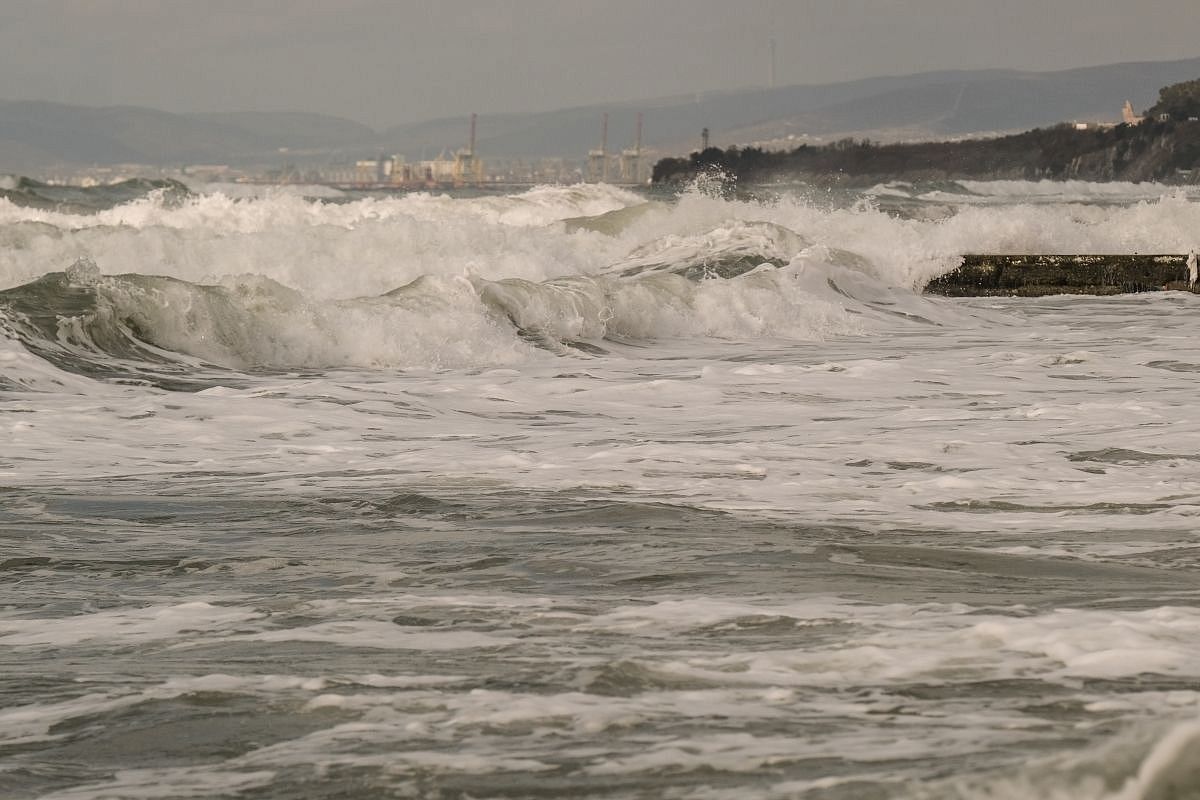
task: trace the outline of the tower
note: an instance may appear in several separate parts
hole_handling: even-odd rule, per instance
[[[472,113],[470,119],[470,128],[468,144],[466,150],[460,150],[455,154],[454,175],[455,184],[478,183],[482,181],[482,161],[476,157],[476,138],[477,114]]]
[[[776,87],[776,40],[770,37],[769,42],[768,87],[772,89]]]
[[[601,148],[588,151],[587,172],[587,182],[607,182],[608,176],[607,138],[608,120],[607,111],[602,118],[602,127]]]
[[[622,181],[630,183],[641,183],[641,158],[642,136],[643,116],[642,112],[638,112],[637,116],[635,144],[633,148],[622,151],[620,168]]]

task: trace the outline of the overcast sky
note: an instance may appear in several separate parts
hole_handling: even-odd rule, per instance
[[[139,105],[175,111],[250,110],[306,110],[348,117],[376,127],[464,113],[533,110],[766,84],[768,76],[768,40],[776,39],[777,84],[818,83],[940,69],[1001,67],[1046,70],[1128,61],[1167,60],[1200,56],[1200,0],[373,0],[0,0],[0,99],[34,99],[93,105]]]

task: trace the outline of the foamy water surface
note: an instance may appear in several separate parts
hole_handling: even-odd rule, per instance
[[[1200,799],[1200,414],[1200,302],[1187,293],[953,301],[919,294],[963,252],[1182,252],[1199,245],[1200,204],[1186,191],[1148,185],[1007,184],[878,187],[860,198],[735,200],[693,191],[674,199],[601,186],[543,187],[511,196],[319,197],[214,186],[178,201],[156,193],[89,214],[0,203],[0,796],[17,798],[336,797],[855,798]]]

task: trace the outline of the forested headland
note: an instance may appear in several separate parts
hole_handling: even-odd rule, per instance
[[[1157,181],[1172,183],[1200,183],[1200,79],[1161,88],[1159,101],[1146,111],[1141,122],[1082,128],[1070,123],[992,138],[942,142],[880,144],[867,140],[845,139],[824,146],[802,145],[790,151],[769,151],[756,147],[707,148],[684,158],[665,158],[656,163],[653,174],[654,183],[684,182],[716,170],[744,182],[804,181],[819,184],[869,185],[888,180],[1028,180]]]

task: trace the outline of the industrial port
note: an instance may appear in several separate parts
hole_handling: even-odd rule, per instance
[[[637,113],[636,137],[631,146],[617,151],[609,150],[608,117],[606,113],[601,116],[599,147],[588,151],[584,160],[576,161],[565,158],[524,159],[512,158],[484,160],[477,150],[478,115],[471,114],[466,146],[452,152],[444,150],[435,158],[409,161],[402,155],[383,155],[350,163],[269,170],[258,179],[242,178],[243,182],[322,184],[341,189],[400,191],[457,188],[500,188],[551,183],[608,183],[618,185],[642,185],[649,182],[652,164],[642,147],[643,114]]]
[[[643,114],[637,113],[634,140],[619,150],[610,146],[608,113],[596,115],[597,147],[581,152],[579,157],[550,156],[534,157],[496,156],[485,158],[477,148],[478,115],[463,119],[465,147],[441,149],[435,157],[411,159],[401,154],[382,154],[369,158],[279,148],[274,163],[244,164],[191,164],[171,167],[126,163],[45,170],[39,178],[52,185],[96,186],[133,178],[170,179],[201,182],[258,185],[317,185],[352,191],[400,192],[453,189],[506,190],[546,184],[607,183],[629,187],[649,184],[655,159],[663,154],[642,148]]]

